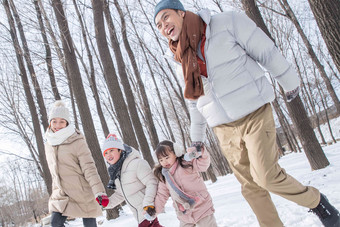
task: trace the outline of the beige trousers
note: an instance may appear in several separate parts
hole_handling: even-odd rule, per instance
[[[185,223],[181,221],[180,222],[180,227],[217,227],[216,218],[215,220],[214,214],[207,216],[198,221],[196,224],[189,223]]]
[[[227,159],[236,177],[241,184],[242,194],[249,204],[256,216],[261,227],[282,227],[283,225],[280,219],[270,196],[269,192],[274,193],[298,204],[305,207],[312,208],[316,207],[320,200],[320,192],[315,188],[303,185],[295,179],[286,173],[284,169],[279,166],[278,161],[278,153],[276,145],[276,132],[271,105],[268,103],[252,113],[234,122],[218,126],[213,129],[218,138],[224,155]]]

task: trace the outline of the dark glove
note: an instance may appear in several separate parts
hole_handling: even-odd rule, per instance
[[[100,205],[105,208],[109,203],[109,199],[107,195],[104,193],[99,194],[96,198],[96,200],[99,204]]]
[[[291,102],[294,98],[296,98],[299,93],[300,88],[299,87],[299,86],[293,90],[292,90],[288,92],[286,92],[286,94],[287,102]]]
[[[202,148],[204,145],[204,143],[199,141],[195,141],[194,143],[193,141],[190,147],[195,147],[196,149],[197,150],[189,153],[186,153],[184,156],[184,160],[190,162],[188,161],[193,161],[191,160],[196,159],[202,156]]]
[[[156,213],[155,207],[153,206],[147,206],[143,208],[150,216],[154,216]]]
[[[204,145],[204,143],[199,141],[194,141],[193,143],[192,141],[191,147],[196,147],[197,152],[201,152],[201,149]]]

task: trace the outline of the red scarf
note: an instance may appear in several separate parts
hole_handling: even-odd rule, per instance
[[[200,96],[204,95],[203,83],[201,77],[200,69],[197,60],[197,56],[196,52],[198,47],[199,42],[204,32],[205,25],[202,19],[197,15],[189,11],[186,11],[183,21],[182,31],[179,37],[178,41],[169,40],[169,44],[170,50],[174,53],[174,57],[176,61],[180,62],[182,65],[183,72],[185,84],[184,95],[185,98],[194,100],[199,98]]]

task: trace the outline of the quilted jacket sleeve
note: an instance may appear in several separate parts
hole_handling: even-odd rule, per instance
[[[137,177],[145,186],[145,193],[143,201],[143,207],[151,205],[154,205],[154,202],[157,190],[157,186],[158,182],[156,177],[154,175],[147,161],[140,159],[137,170]]]
[[[100,177],[97,171],[97,169],[91,153],[85,140],[86,139],[82,139],[77,141],[78,145],[79,145],[77,149],[78,155],[79,164],[85,178],[88,182],[92,189],[93,194],[95,195],[98,193],[104,193],[105,189],[102,182]]]
[[[170,196],[170,193],[165,183],[161,182],[159,182],[156,196],[155,201],[155,205],[156,213],[158,214],[164,212],[164,208],[166,203]]]
[[[234,36],[236,41],[246,52],[250,56],[270,72],[273,77],[278,81],[285,91],[289,91],[295,89],[300,83],[299,77],[297,75],[294,69],[287,61],[282,55],[278,49],[272,41],[248,16],[243,13],[233,12],[232,23],[233,26],[230,32],[232,32]]]
[[[205,137],[206,125],[207,125],[206,120],[202,115],[197,108],[197,100],[189,100],[188,103],[189,110],[191,123],[190,132],[191,140],[194,141],[198,141],[203,142]]]
[[[124,201],[125,199],[121,192],[120,188],[116,188],[118,189],[109,197],[109,202],[108,206],[104,209],[111,209],[115,207]]]
[[[210,157],[209,152],[204,149],[204,150],[201,157],[196,159],[193,159],[193,171],[202,172],[204,172],[209,168],[210,164]]]

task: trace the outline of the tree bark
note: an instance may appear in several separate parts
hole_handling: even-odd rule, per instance
[[[165,130],[169,133],[165,133],[168,140],[169,139],[175,142],[176,140],[172,129],[170,125],[169,119],[163,103],[162,100],[160,92],[155,78],[155,74],[154,71],[151,66],[150,61],[146,53],[146,51],[144,47],[144,44],[137,31],[136,27],[134,23],[131,23],[131,24],[133,28],[139,44],[141,49],[148,68],[149,70],[150,75],[152,79],[159,102],[159,103],[161,106],[162,114],[165,121],[166,126],[167,130]],[[132,17],[129,9],[127,5],[126,6],[127,11],[130,21],[132,21]]]
[[[66,78],[68,82],[67,84],[69,89],[73,115],[74,117],[75,127],[79,129],[78,121],[77,116],[76,109],[74,101],[74,96],[72,88],[72,83],[70,77],[69,72],[65,58],[63,53],[59,45],[56,37],[54,33],[44,8],[43,4],[41,0],[37,0],[42,14],[44,18],[48,31],[56,50],[59,61],[66,75]]]
[[[150,138],[153,149],[155,149],[159,142],[159,138],[158,137],[157,132],[152,116],[152,114],[150,106],[143,82],[136,62],[136,59],[133,52],[128,39],[126,23],[125,20],[124,15],[118,1],[114,0],[114,4],[119,14],[121,22],[121,31],[123,39],[123,42],[132,66],[137,82],[138,88],[143,106],[143,111],[146,118],[146,123],[149,133],[150,131],[151,138]],[[108,6],[107,9],[109,9]],[[104,1],[107,2],[106,0]]]
[[[311,166],[311,169],[314,170],[322,169],[330,164],[321,147],[319,143],[311,126],[311,124],[306,114],[306,112],[299,96],[298,96],[288,104],[287,105],[289,112],[295,114],[291,114],[291,118],[295,125],[303,148]]]
[[[339,0],[308,0],[311,9],[313,13],[318,26],[322,36],[325,42],[329,52],[337,68],[338,72],[340,72],[340,4]]]

